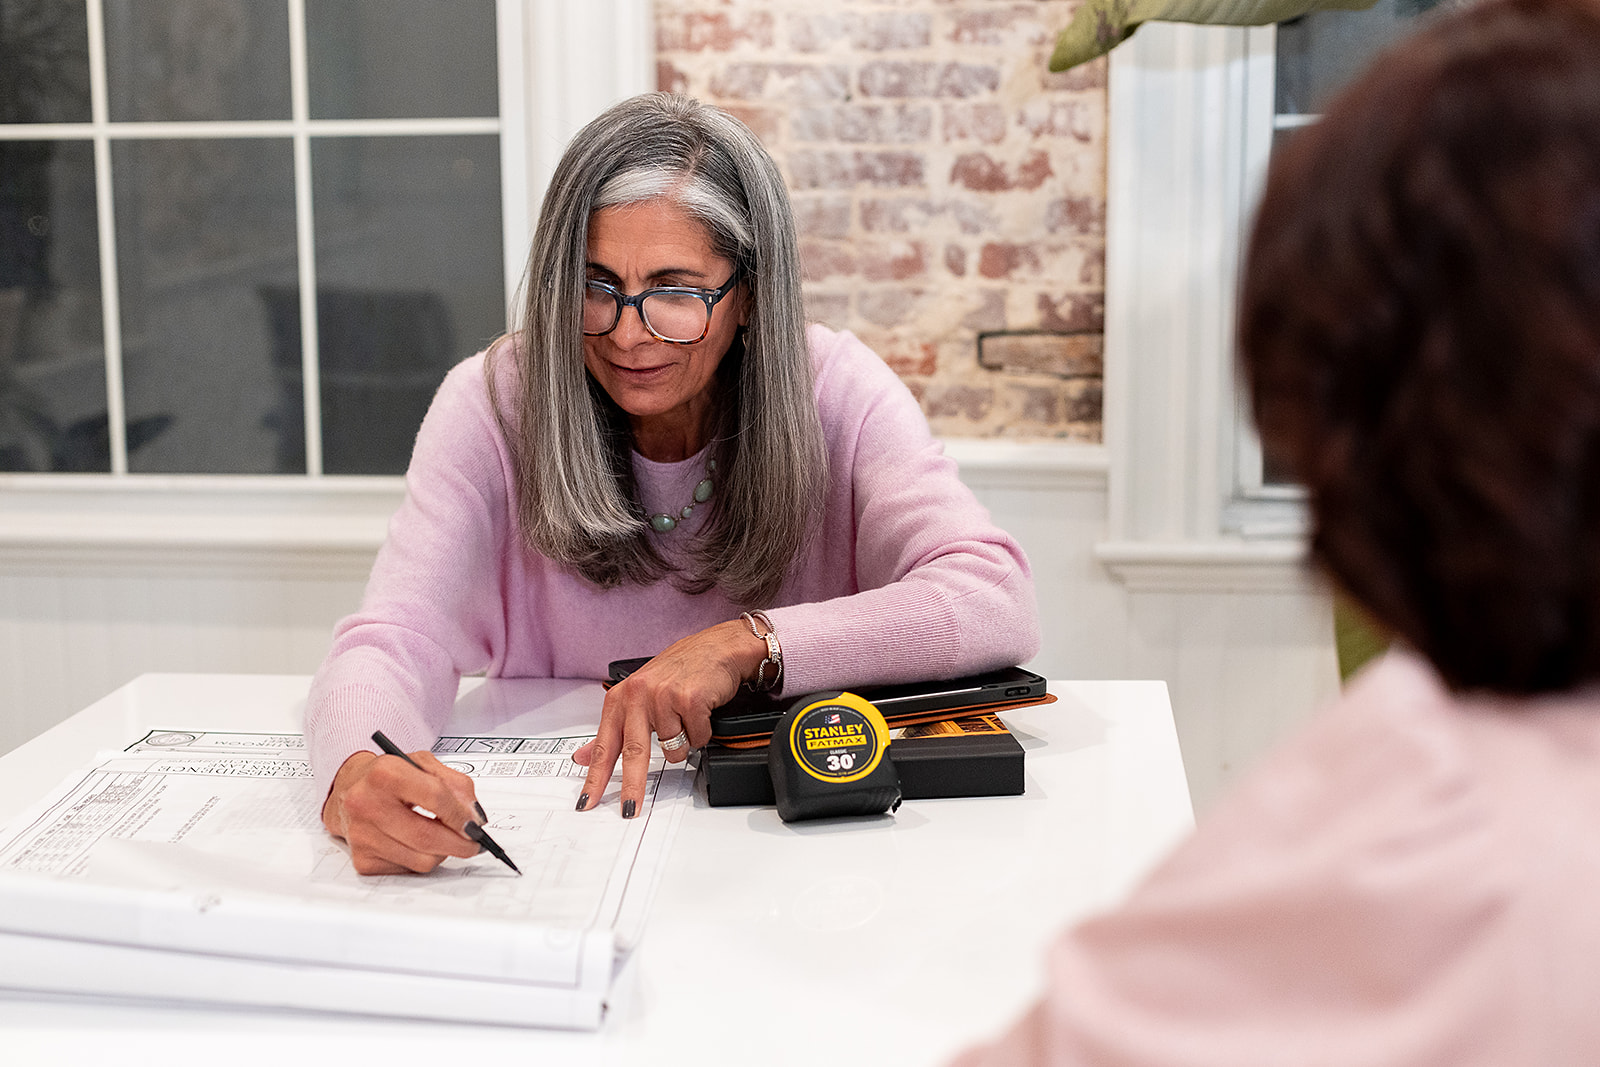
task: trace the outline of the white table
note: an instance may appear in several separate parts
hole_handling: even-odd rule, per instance
[[[606,1023],[597,1034],[481,1027],[312,1014],[78,1000],[0,991],[0,1061],[18,1064],[312,1064],[342,1062],[488,1064],[499,1054],[529,1064],[934,1064],[1009,1022],[1039,989],[1045,946],[1063,924],[1116,901],[1193,823],[1166,687],[1160,682],[1056,682],[1049,683],[1059,702],[1003,715],[1027,751],[1026,796],[906,802],[895,816],[786,826],[771,808],[709,808],[700,796],[682,822],[641,944],[623,966]],[[0,760],[0,822],[7,821],[102,750],[123,747],[154,727],[298,731],[308,678],[295,676],[145,675]],[[566,726],[527,708],[531,682],[466,682],[454,725],[460,732],[522,734]],[[596,719],[601,689],[593,685]]]

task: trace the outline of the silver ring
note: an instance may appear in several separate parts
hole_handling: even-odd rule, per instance
[[[676,735],[670,738],[661,740],[660,745],[664,752],[674,752],[678,750],[689,746],[689,740],[685,731],[680,730]]]

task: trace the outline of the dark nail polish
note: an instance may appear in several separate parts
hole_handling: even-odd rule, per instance
[[[632,799],[628,799],[623,802],[622,807],[622,814],[625,819],[632,819],[636,813],[636,801]]]
[[[463,831],[466,836],[475,841],[481,841],[484,833],[480,824],[474,821],[468,821],[464,824]]]
[[[479,820],[480,824],[488,821],[486,813],[480,803],[475,802],[474,808]]]
[[[580,795],[577,801],[576,810],[581,812],[585,809],[589,799],[589,794],[585,792]]]

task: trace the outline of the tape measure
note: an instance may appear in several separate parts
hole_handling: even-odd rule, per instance
[[[901,798],[898,776],[887,754],[890,741],[888,724],[874,705],[853,692],[824,692],[799,697],[790,705],[774,729],[769,749],[769,767],[779,814],[785,822],[824,817],[879,814],[897,809]]]

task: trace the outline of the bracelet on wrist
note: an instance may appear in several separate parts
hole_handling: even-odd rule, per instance
[[[750,627],[753,635],[764,640],[767,647],[767,654],[758,666],[755,681],[748,683],[754,691],[769,691],[777,687],[783,672],[783,659],[781,646],[772,623],[763,611],[741,612],[741,617]],[[770,666],[771,670],[770,680],[766,675]],[[765,631],[758,627],[758,621]]]

